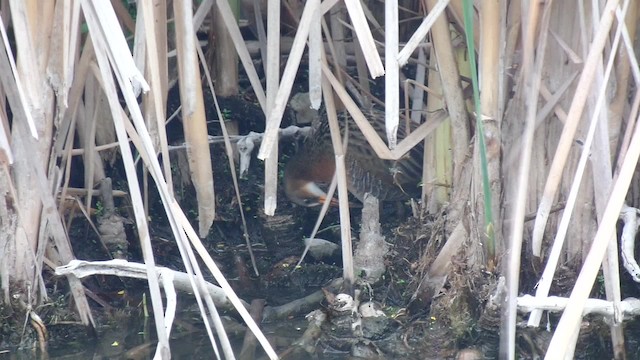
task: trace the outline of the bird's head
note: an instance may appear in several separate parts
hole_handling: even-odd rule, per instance
[[[302,151],[290,158],[285,167],[284,176],[284,187],[286,196],[293,202],[299,205],[307,207],[313,207],[324,204],[327,200],[327,193],[321,188],[321,184],[329,184],[332,180],[335,169],[335,160],[330,148],[328,150],[313,143]],[[338,203],[336,199],[330,199],[330,204],[336,207]],[[305,146],[310,145],[305,142]]]
[[[285,176],[284,183],[286,196],[293,202],[299,205],[307,207],[315,207],[324,204],[327,200],[327,194],[318,185],[318,184],[312,181],[301,179],[296,179]],[[330,202],[333,207],[338,205],[337,199],[331,198]]]

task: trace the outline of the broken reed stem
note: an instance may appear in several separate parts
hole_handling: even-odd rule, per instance
[[[345,165],[345,150],[341,141],[340,128],[337,117],[335,103],[333,97],[333,90],[325,74],[323,78],[322,84],[324,100],[327,112],[327,116],[330,127],[331,136],[336,162],[336,167],[335,175],[337,179],[341,231],[344,285],[346,293],[352,294],[352,286],[354,283],[354,271],[351,229],[349,211],[347,181],[347,177]],[[348,135],[344,142],[348,141]],[[344,127],[348,127],[347,123]],[[331,200],[327,197],[327,201]]]
[[[266,85],[267,89],[266,94],[266,115],[267,125],[276,120],[270,116],[271,112],[275,110],[277,99],[276,95],[280,84],[280,55],[279,51],[280,45],[280,6],[279,2],[273,1],[268,2],[267,27],[267,42]],[[276,140],[271,149],[271,155],[265,159],[265,166],[264,211],[265,215],[274,216],[277,205],[278,162],[278,134],[277,132],[272,135]]]
[[[398,62],[399,37],[398,14],[398,4],[394,1],[385,1],[385,68],[386,72],[385,77],[385,126],[387,138],[387,142],[389,149],[394,149],[397,145],[397,136],[399,120],[399,94],[398,83],[399,85],[400,68]]]

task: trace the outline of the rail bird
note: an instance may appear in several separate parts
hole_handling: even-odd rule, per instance
[[[348,191],[362,202],[365,193],[369,193],[382,201],[400,201],[419,196],[422,170],[423,147],[420,143],[398,160],[384,160],[379,158],[346,110],[337,114],[342,133],[344,137],[344,126],[349,126],[348,141],[345,157]],[[313,123],[313,130],[304,143],[300,151],[290,158],[285,167],[284,178],[285,193],[290,200],[299,205],[310,207],[322,204],[326,201],[331,201],[332,205],[337,205],[336,199],[327,199],[326,189],[330,183],[335,173],[335,160],[327,116],[324,112],[317,121]],[[381,138],[386,138],[384,112],[373,109],[362,111]],[[399,140],[404,137],[405,129],[401,126],[398,132]]]

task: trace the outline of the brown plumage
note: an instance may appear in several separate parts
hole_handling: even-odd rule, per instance
[[[349,126],[349,139],[345,159],[348,190],[361,201],[366,193],[370,193],[382,201],[397,201],[419,196],[422,164],[423,149],[421,145],[415,147],[400,159],[395,161],[379,159],[353,120],[345,110],[337,115],[342,130],[346,122]],[[313,124],[314,129],[305,142],[302,149],[289,160],[286,166],[284,175],[285,193],[292,202],[305,206],[314,206],[322,204],[326,199],[325,190],[332,179],[335,169],[335,160],[327,117],[324,113],[318,122]],[[382,138],[386,138],[384,126],[384,113],[377,110],[362,111]],[[399,139],[404,138],[404,131],[398,130]],[[335,204],[334,198],[331,203]]]

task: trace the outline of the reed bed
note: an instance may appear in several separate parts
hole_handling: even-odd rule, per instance
[[[625,280],[640,281],[640,271],[633,254],[640,195],[635,171],[640,153],[640,129],[636,126],[640,101],[637,39],[638,3],[630,0],[537,2],[446,0],[398,1],[257,1],[250,5],[224,1],[129,1],[1,1],[0,108],[0,185],[1,191],[0,281],[5,304],[16,291],[29,295],[29,306],[41,303],[47,295],[43,273],[48,267],[65,274],[82,324],[94,325],[80,275],[67,267],[76,264],[69,240],[68,198],[74,199],[87,215],[94,201],[95,187],[109,176],[104,171],[114,148],[125,170],[136,229],[144,257],[144,277],[148,280],[158,339],[156,358],[168,358],[175,302],[162,300],[160,287],[169,292],[171,273],[156,266],[149,235],[148,187],[156,187],[217,356],[234,358],[217,311],[202,274],[210,272],[272,360],[278,357],[201,242],[217,219],[212,166],[203,93],[237,92],[239,63],[267,120],[255,157],[264,161],[264,214],[278,214],[278,150],[283,116],[298,72],[308,70],[310,102],[313,108],[326,107],[331,127],[342,230],[343,281],[347,290],[355,281],[343,139],[336,120],[336,111],[348,111],[379,157],[397,160],[418,143],[425,143],[423,193],[418,212],[436,214],[446,212],[445,243],[421,276],[442,279],[457,277],[452,259],[462,257],[470,272],[487,272],[502,280],[493,285],[500,307],[499,358],[515,359],[519,318],[526,317],[528,327],[540,327],[544,311],[563,311],[557,323],[546,324],[554,332],[546,350],[546,359],[573,358],[583,316],[591,312],[608,319],[614,359],[625,359],[625,322],[638,314],[638,301],[625,299]],[[175,198],[166,130],[168,92],[174,83],[179,83],[182,120],[190,175],[197,200],[197,233]],[[239,211],[243,209],[235,168],[236,142],[244,140],[221,123]],[[384,104],[386,136],[379,137],[359,107],[377,100]],[[196,32],[207,32],[219,47],[215,86]],[[560,265],[576,269],[575,285],[563,296],[549,293]],[[71,188],[72,158],[82,156],[84,189]],[[238,20],[240,8],[255,31],[257,40],[245,41]],[[375,99],[370,93],[370,80],[384,76],[384,99]],[[600,271],[606,299],[592,299],[594,283]],[[619,247],[616,227],[620,218],[626,223]],[[411,129],[405,139],[396,137],[401,125]],[[244,235],[249,251],[252,247],[243,213]],[[439,293],[444,281],[423,291]],[[250,253],[254,270],[258,274],[254,253]],[[533,262],[543,269],[533,272]],[[225,116],[218,106],[218,119]]]

